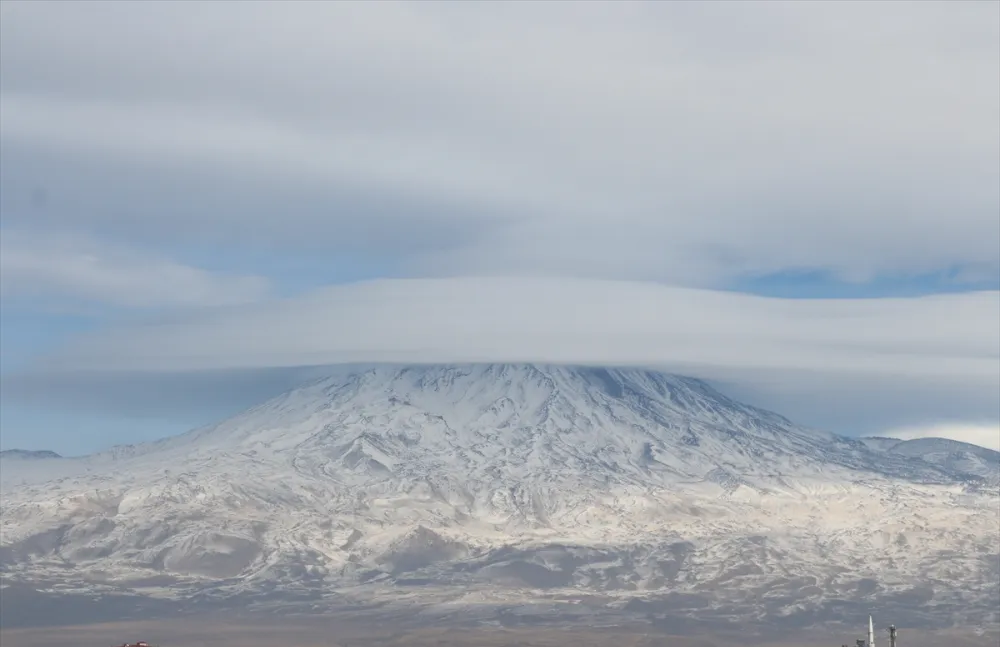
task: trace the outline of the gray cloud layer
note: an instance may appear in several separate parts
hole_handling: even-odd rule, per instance
[[[737,276],[806,268],[828,270],[850,280],[948,270],[968,279],[995,276],[1000,266],[1000,82],[1000,6],[995,3],[657,3],[515,4],[411,3],[109,3],[61,5],[5,2],[2,30],[2,135],[5,149],[3,211],[8,224],[109,229],[148,239],[209,240],[331,250],[359,249],[401,260],[407,272],[420,274],[537,273],[660,279],[687,285],[719,285]],[[40,186],[54,196],[48,209],[33,208],[29,193]]]
[[[232,305],[260,300],[270,287],[246,258],[318,259],[310,268],[364,258],[374,273],[414,276],[548,275],[651,280],[696,288],[730,286],[746,276],[815,269],[852,281],[943,272],[961,281],[997,280],[1000,260],[1000,4],[987,2],[797,3],[618,2],[614,3],[178,2],[29,3],[0,2],[0,191],[2,298],[49,296],[131,307]],[[997,292],[910,300],[793,302],[637,283],[474,279],[369,283],[317,291],[299,298],[217,310],[102,333],[56,353],[29,375],[4,375],[4,401],[180,410],[191,402],[189,384],[205,384],[205,402],[263,396],[298,379],[303,366],[341,362],[517,360],[652,364],[724,381],[730,391],[811,423],[847,432],[1000,419],[1000,297]],[[211,256],[213,269],[240,266],[226,277],[190,265]]]

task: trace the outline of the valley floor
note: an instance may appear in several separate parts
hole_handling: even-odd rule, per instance
[[[721,647],[837,647],[843,644],[853,644],[855,636],[851,629],[812,631],[800,638],[790,636],[778,641],[749,641],[745,635],[699,636],[670,636],[642,624],[612,627],[550,626],[507,628],[428,627],[420,628],[402,628],[347,619],[308,617],[268,617],[248,618],[206,616],[180,619],[137,621],[40,628],[0,629],[0,642],[5,647],[65,647],[68,643],[78,647],[101,647],[144,639],[161,647],[517,647]],[[900,647],[984,647],[998,644],[1000,634],[992,633],[979,636],[954,631],[907,633],[901,630]]]

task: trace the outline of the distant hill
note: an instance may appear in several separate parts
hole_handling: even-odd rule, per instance
[[[60,454],[49,450],[35,450],[9,449],[0,451],[0,458],[11,458],[28,460],[51,459],[63,458]]]

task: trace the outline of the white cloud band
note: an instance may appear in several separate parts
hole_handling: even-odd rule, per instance
[[[66,369],[159,371],[296,366],[378,361],[413,362],[531,361],[653,365],[724,366],[734,369],[761,368],[897,376],[951,378],[1000,384],[1000,293],[990,292],[905,299],[851,300],[785,300],[720,292],[665,287],[650,283],[549,279],[469,278],[432,280],[383,280],[326,288],[301,297],[195,315],[181,320],[123,329],[90,337],[50,358],[50,366]]]

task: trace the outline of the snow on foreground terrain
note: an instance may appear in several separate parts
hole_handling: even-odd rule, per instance
[[[912,626],[995,625],[1000,621],[999,453],[956,444],[862,441],[804,429],[775,414],[734,402],[697,380],[641,370],[512,365],[382,367],[308,384],[217,425],[168,439],[81,458],[1,457],[2,507],[0,562],[6,585],[31,584],[65,592],[124,592],[169,599],[368,600],[414,601],[449,609],[579,600],[594,596],[630,612],[728,619],[766,619],[802,625],[853,617],[875,607]]]

